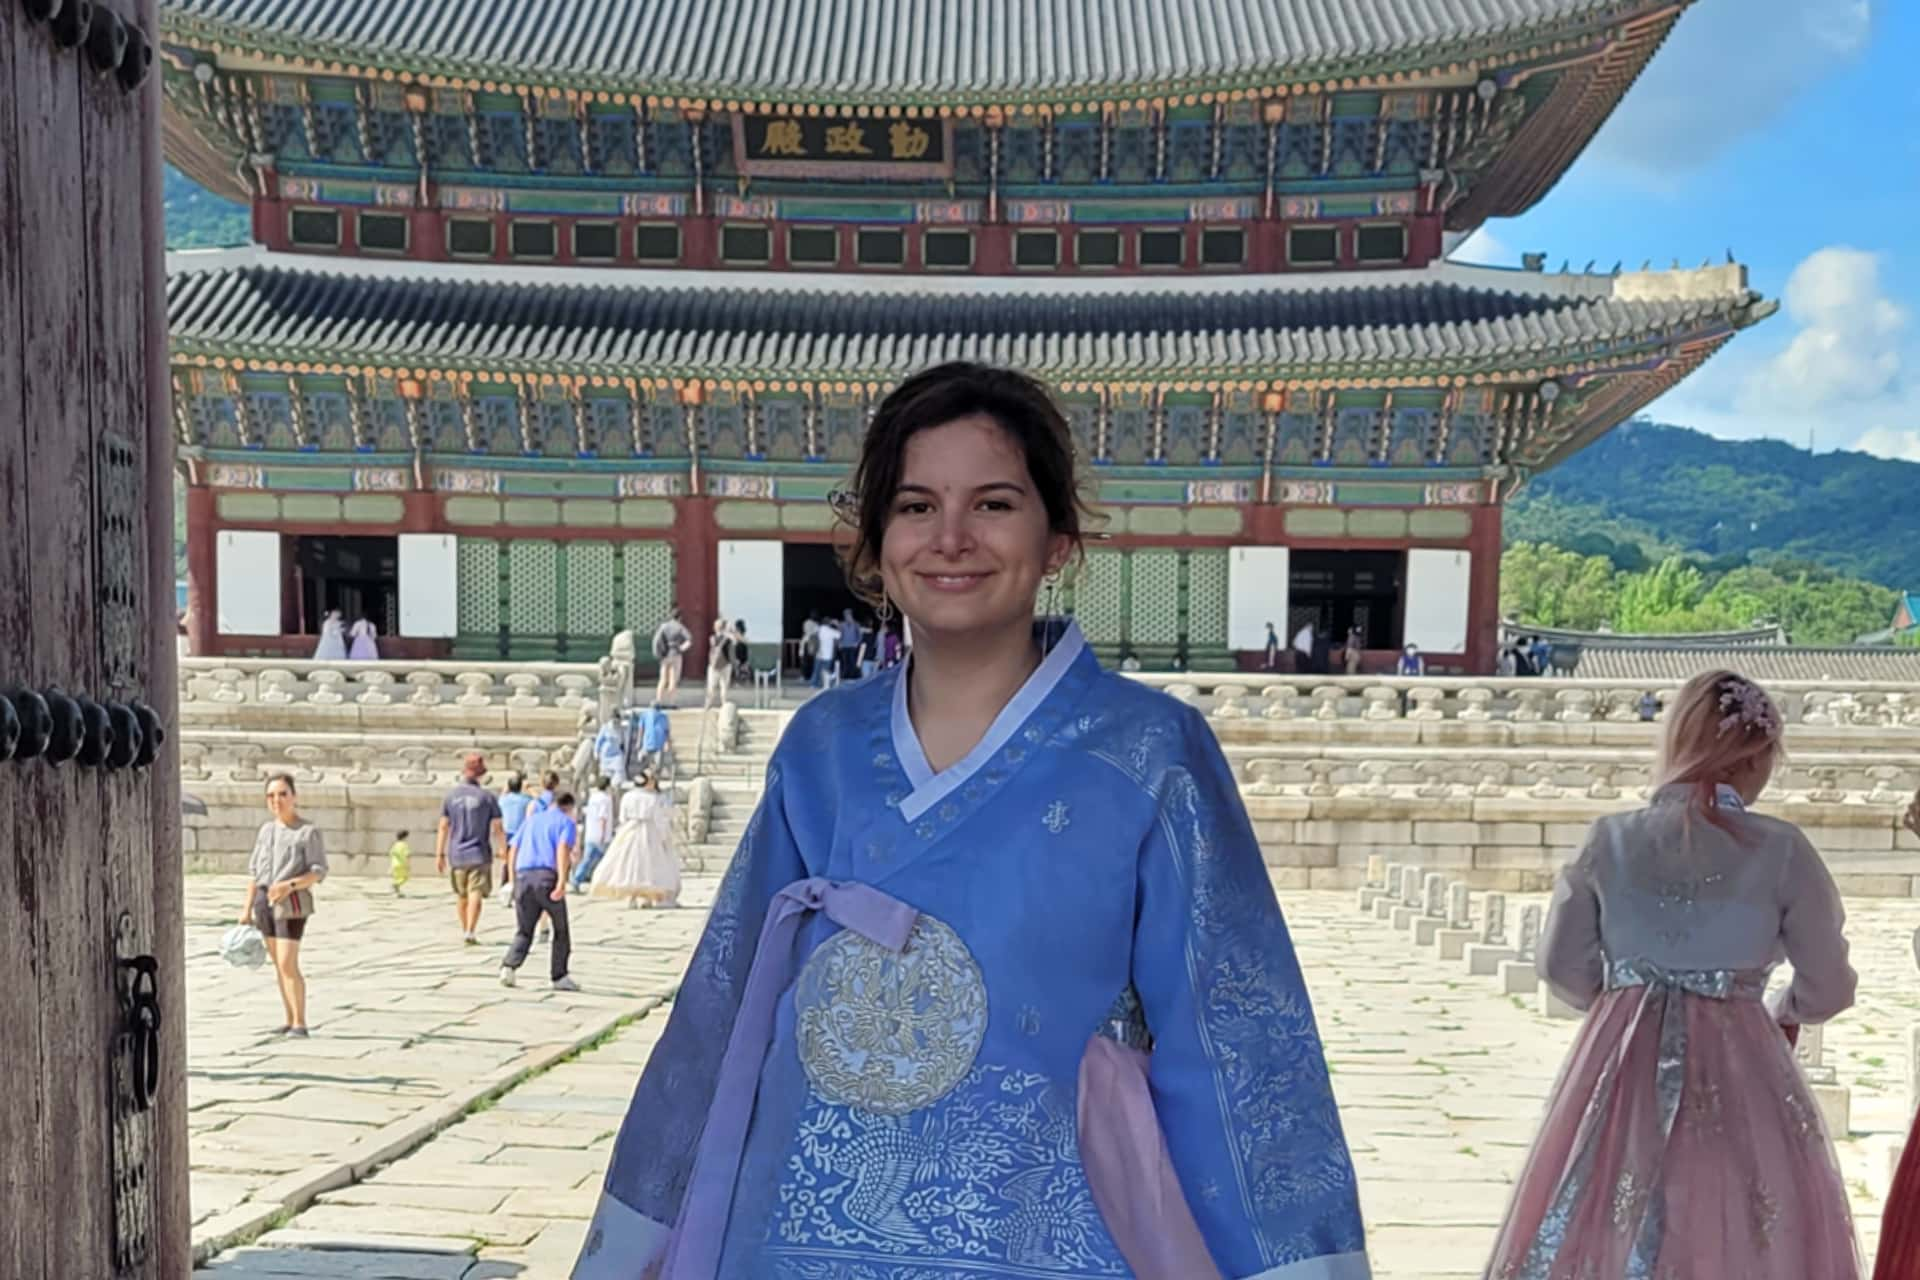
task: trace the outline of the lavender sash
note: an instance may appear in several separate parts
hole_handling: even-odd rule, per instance
[[[711,1280],[715,1278],[759,1078],[771,1039],[778,1000],[795,980],[794,944],[801,925],[812,912],[823,911],[835,922],[896,953],[903,951],[919,911],[865,884],[835,882],[816,877],[796,881],[774,895],[758,941],[742,999],[721,1065],[706,1124],[696,1150],[692,1172],[660,1280]]]

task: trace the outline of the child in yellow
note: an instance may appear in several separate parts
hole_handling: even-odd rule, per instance
[[[404,885],[409,880],[411,851],[407,842],[409,831],[403,830],[398,832],[395,841],[389,851],[391,877],[395,896],[400,896]]]

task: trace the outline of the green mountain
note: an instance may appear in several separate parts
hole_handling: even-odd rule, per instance
[[[1920,588],[1920,465],[1850,452],[1814,454],[1779,441],[1724,441],[1689,429],[1639,420],[1621,426],[1561,465],[1532,480],[1506,511],[1507,543],[1547,543],[1587,555],[1604,555],[1622,569],[1635,572],[1673,554],[1697,561],[1710,576],[1746,565],[1815,565],[1841,575],[1903,590]]]
[[[227,200],[208,191],[170,165],[165,170],[163,191],[166,241],[168,250],[237,246],[247,244],[251,238],[249,209],[245,205]]]

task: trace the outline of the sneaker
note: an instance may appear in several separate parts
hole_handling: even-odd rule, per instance
[[[512,967],[503,966],[500,972],[499,981],[503,987],[511,988],[515,986],[517,981],[516,971]]]
[[[294,1038],[300,1038],[304,1039],[309,1037],[309,1033],[308,1028],[301,1026],[288,1027],[285,1034],[289,1037]]]
[[[464,936],[464,945],[469,946],[478,946],[478,940],[476,935],[469,933]]]
[[[563,992],[578,992],[582,989],[571,976],[564,976],[553,981],[551,985],[553,990]]]

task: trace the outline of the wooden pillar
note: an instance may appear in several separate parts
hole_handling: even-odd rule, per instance
[[[675,602],[694,641],[685,665],[685,679],[696,679],[692,673],[704,672],[708,637],[718,607],[717,568],[719,531],[715,516],[715,500],[705,496],[674,499],[676,558]]]
[[[1469,621],[1467,661],[1469,672],[1476,675],[1493,673],[1498,648],[1499,582],[1502,547],[1502,508],[1497,502],[1473,508],[1469,548],[1472,557],[1469,586]]]
[[[217,592],[215,496],[212,490],[203,486],[190,486],[186,496],[186,527],[188,590],[187,617],[189,652],[195,656],[213,656],[217,650]]]
[[[0,518],[12,535],[0,547],[0,651],[8,656],[1,690],[87,699],[106,708],[150,707],[167,729],[169,746],[151,763],[13,757],[0,763],[0,841],[13,851],[60,850],[75,857],[0,856],[0,1014],[13,1074],[0,1096],[0,1274],[11,1280],[185,1276],[190,1271],[178,771],[174,751],[171,465],[161,232],[159,72],[149,68],[135,89],[95,70],[17,4],[0,4],[0,305],[12,320],[0,326]],[[158,1086],[147,1107],[134,1088],[124,958],[152,962]],[[105,5],[143,35],[134,48],[150,53],[158,36],[154,0],[117,0]]]

